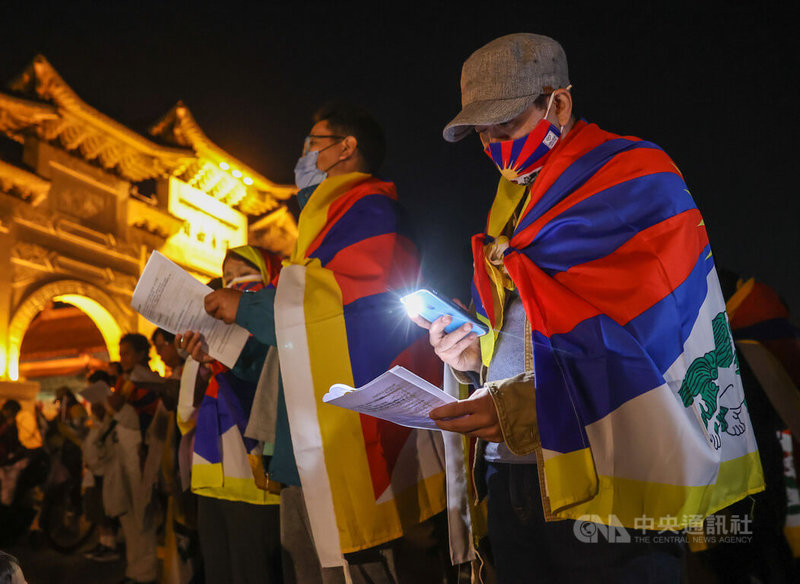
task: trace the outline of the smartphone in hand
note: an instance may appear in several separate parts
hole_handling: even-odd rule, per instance
[[[431,322],[444,315],[452,316],[452,321],[445,329],[445,333],[450,333],[466,323],[471,323],[473,332],[480,336],[486,334],[489,330],[474,317],[465,310],[453,302],[439,295],[435,291],[421,289],[400,298],[409,314],[418,315]]]

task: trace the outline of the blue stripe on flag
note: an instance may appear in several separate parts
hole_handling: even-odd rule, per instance
[[[517,165],[518,168],[524,168],[531,164],[532,162],[537,160],[547,154],[551,149],[544,144],[540,144],[531,154],[525,161]]]
[[[197,428],[195,439],[194,451],[211,463],[222,462],[221,436],[231,428],[237,426],[243,438],[245,447],[248,451],[257,445],[257,441],[243,437],[255,393],[255,385],[240,379],[229,371],[214,375],[218,386],[217,399],[206,394],[198,411]]]
[[[707,279],[709,273],[714,267],[713,258],[707,258],[711,247],[706,246],[689,276],[668,296],[625,325],[626,330],[635,336],[650,355],[659,371],[664,372],[670,367],[683,351],[683,346],[690,334],[700,309],[708,294]],[[680,338],[675,337],[673,333],[676,328],[680,330]]]
[[[635,178],[600,192],[571,207],[548,223],[538,234],[532,245],[526,250],[526,254],[550,276],[573,267],[609,255],[639,232],[676,215],[696,207],[681,177],[673,173],[658,173]]]
[[[612,411],[628,400],[657,387],[663,383],[662,375],[645,353],[635,337],[606,315],[599,315],[583,321],[567,334],[552,335],[551,340],[558,363],[571,395],[576,396],[576,403],[583,404],[577,409],[585,425],[590,424]]]
[[[257,445],[257,441],[244,437],[244,433],[248,423],[256,388],[254,384],[236,376],[230,370],[217,375],[219,386],[218,398],[221,434],[235,425],[238,427],[246,448],[248,451]]]
[[[558,452],[570,452],[584,448],[589,444],[583,423],[575,411],[564,407],[564,397],[569,391],[565,384],[560,365],[554,357],[549,339],[540,333],[533,331],[533,341],[534,363],[536,379],[536,408],[543,448],[554,450]]]
[[[518,157],[528,140],[516,140],[512,142],[512,146],[510,155],[508,163],[508,167],[513,168],[518,168]]]
[[[428,332],[409,321],[407,313],[394,292],[387,292],[361,298],[343,306],[344,316],[354,387],[359,387],[385,372],[396,358],[417,339]]]
[[[375,194],[366,196],[357,201],[331,229],[325,236],[319,247],[311,253],[309,257],[317,257],[324,266],[342,249],[368,238],[396,232],[398,228],[398,219],[399,212],[397,202],[384,195]]]
[[[476,313],[488,319],[488,316],[486,311],[481,300],[476,286],[474,280],[471,283],[471,295]]]
[[[530,212],[523,219],[518,226],[516,231],[519,232],[527,227],[566,196],[578,188],[594,175],[596,171],[617,154],[626,150],[638,148],[659,148],[652,143],[640,141],[633,141],[622,138],[617,138],[606,142],[595,148],[571,164],[551,186]]]
[[[198,411],[196,425],[197,430],[195,435],[193,451],[212,463],[217,463],[222,461],[220,438],[221,433],[218,429],[217,404],[217,400],[207,395],[204,398]]]
[[[594,423],[627,401],[664,384],[663,374],[683,350],[683,346],[691,331],[707,292],[706,276],[713,265],[706,248],[687,279],[669,295],[623,327],[604,314],[587,319],[567,333],[554,335],[550,338],[558,368],[571,395],[578,397],[574,402],[584,404],[578,411],[584,424]],[[677,319],[681,326],[674,326]]]
[[[505,168],[505,166],[502,155],[502,150],[500,142],[493,142],[489,144],[489,150],[490,156],[495,163],[502,168]]]

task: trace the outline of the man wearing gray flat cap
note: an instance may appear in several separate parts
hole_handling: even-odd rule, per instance
[[[478,338],[469,324],[447,333],[450,315],[430,322],[415,316],[415,322],[429,330],[429,342],[461,383],[475,386],[469,397],[430,412],[439,428],[478,439],[474,475],[478,498],[488,498],[488,540],[500,584],[531,582],[680,582],[685,529],[696,530],[705,517],[763,488],[763,476],[744,397],[728,321],[703,220],[675,164],[657,145],[636,138],[617,136],[575,116],[566,56],[559,42],[542,35],[522,33],[497,38],[471,55],[463,65],[461,80],[462,110],[443,130],[445,140],[455,142],[474,132],[502,176],[484,231],[471,238],[474,264],[473,301],[475,313],[490,332]]]

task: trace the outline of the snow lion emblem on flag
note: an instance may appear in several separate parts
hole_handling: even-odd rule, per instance
[[[695,406],[706,429],[713,446],[718,450],[721,446],[721,434],[726,433],[732,436],[740,436],[745,432],[746,426],[741,416],[742,410],[745,406],[744,398],[732,390],[737,386],[735,378],[740,376],[739,365],[725,312],[721,312],[712,320],[712,326],[715,348],[692,362],[680,387],[679,394],[685,407]]]

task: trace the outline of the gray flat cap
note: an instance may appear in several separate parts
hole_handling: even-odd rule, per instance
[[[443,130],[444,139],[450,142],[461,140],[477,125],[493,125],[513,119],[531,105],[540,94],[569,86],[567,62],[566,56],[560,44],[550,37],[528,33],[516,33],[495,39],[473,53],[465,62],[462,69],[461,82],[462,110]]]

